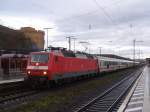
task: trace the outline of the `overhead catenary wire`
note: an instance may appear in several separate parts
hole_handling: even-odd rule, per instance
[[[103,13],[107,18],[109,22],[110,21],[111,23],[115,23],[114,22],[111,16],[105,11],[104,7],[101,6],[97,1],[98,0],[93,0],[93,1],[96,5]]]
[[[82,17],[88,15],[93,15],[93,13],[98,12],[98,8],[97,10],[90,11],[77,15],[73,15],[67,18],[59,19],[61,20],[56,20],[56,22],[70,21],[73,21],[74,19]]]
[[[70,20],[71,21],[72,21],[77,19],[81,17],[85,17],[84,16],[93,14],[95,12],[99,12],[99,11],[103,12],[103,13],[107,19],[107,22],[108,20],[110,24],[111,23],[116,26],[117,26],[116,21],[114,21],[110,14],[106,11],[104,7],[99,3],[98,2],[97,0],[93,0],[96,5],[98,8],[97,10],[92,11],[82,14],[75,16],[69,17],[71,18],[67,18],[60,20],[57,21],[61,22]],[[91,23],[90,24],[89,22],[88,27],[90,30],[91,33],[91,30],[93,27]],[[81,34],[78,36],[82,35],[84,34]]]
[[[106,16],[104,17],[107,17],[107,21],[108,21],[113,24],[113,25],[117,27],[117,29],[121,29],[118,27],[117,21],[112,18],[112,17],[100,3],[96,0],[92,0],[96,5],[98,7],[99,11],[104,12],[102,13]],[[116,3],[116,6],[119,10],[119,7]],[[103,0],[101,0],[101,1],[102,1]]]
[[[59,20],[56,20],[56,22],[61,22],[72,21],[76,20],[79,21],[76,19],[83,17],[87,15],[91,15],[95,13],[95,12],[99,12],[101,9],[101,13],[102,11],[105,16],[106,18],[107,16],[107,21],[109,21],[109,23],[113,23],[112,24],[117,26],[116,21],[113,20],[113,19],[105,9],[104,7],[97,2],[97,0],[93,0],[96,5],[98,8],[97,10],[90,11],[85,13],[73,16]],[[89,24],[93,29],[92,23],[88,23],[87,27],[88,26],[89,28]],[[78,22],[78,24],[81,24],[82,26],[85,25]],[[66,25],[68,27],[71,25]]]
[[[61,20],[57,20],[58,22],[69,21],[73,21],[77,19],[78,18],[80,18],[87,15],[91,15],[95,13],[95,12],[99,12],[101,9],[101,13],[102,11],[103,13],[107,19],[107,22],[108,20],[110,24],[111,23],[115,25],[117,25],[115,21],[113,19],[109,14],[108,12],[107,14],[107,12],[102,5],[101,5],[95,0],[93,0],[96,5],[97,5],[98,9],[93,11],[91,11],[81,14],[74,16],[68,17],[70,18],[65,18]],[[90,23],[88,24],[89,27],[89,24],[92,26],[92,24]],[[82,23],[77,22],[80,24]],[[64,26],[64,25],[63,24],[63,26]]]
[[[93,1],[99,9],[99,10],[103,12],[103,14],[107,17],[107,21],[108,19],[110,23],[111,22],[114,26],[116,26],[117,29],[120,29],[117,24],[116,21],[113,20],[113,19],[105,9],[100,3],[99,4],[97,0],[93,0]],[[120,40],[120,38],[116,40],[116,41]],[[117,30],[116,31],[117,33]],[[121,39],[122,39],[122,38],[121,37]]]
[[[68,17],[70,18],[65,18],[61,20],[57,20],[58,22],[62,22],[65,21],[63,22],[68,21],[73,21],[77,19],[78,18],[80,18],[87,15],[91,15],[95,12],[99,12],[99,11],[103,12],[103,13],[107,19],[107,22],[108,20],[110,24],[111,23],[116,26],[117,26],[116,21],[113,20],[113,19],[109,14],[104,8],[103,6],[99,4],[96,0],[93,0],[96,5],[98,8],[97,10],[87,12],[76,16]],[[88,26],[89,28],[89,25],[93,28],[91,23],[89,23]],[[81,24],[80,22],[79,24]],[[64,26],[64,25],[63,24],[63,26]]]

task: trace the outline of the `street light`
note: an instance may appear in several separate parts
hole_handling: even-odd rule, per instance
[[[47,32],[47,49],[48,47],[48,30],[50,29],[54,29],[52,28],[44,28]]]

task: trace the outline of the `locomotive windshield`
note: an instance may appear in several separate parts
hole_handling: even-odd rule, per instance
[[[31,62],[36,62],[47,63],[49,59],[49,55],[47,54],[32,54],[31,57]]]

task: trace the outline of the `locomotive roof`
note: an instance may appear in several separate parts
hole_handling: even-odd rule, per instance
[[[59,47],[50,47],[52,46],[48,47],[49,48],[45,50],[45,52],[58,51],[60,51],[64,56],[65,57],[74,57],[79,58],[88,59],[89,58],[90,59],[94,59],[94,56],[90,54],[83,52],[77,51],[76,53],[70,50],[65,49],[67,48]]]
[[[91,59],[95,59],[96,56],[99,60],[111,61],[120,62],[126,62],[133,63],[133,59],[132,61],[131,59],[118,56],[109,54],[105,54],[100,56],[98,55],[89,54],[84,52],[77,51],[76,53],[70,50],[65,49],[67,48],[59,47],[55,47],[49,46],[51,47],[47,47],[49,48],[45,50],[45,52],[58,51],[60,51],[63,55],[65,57],[73,57],[86,59],[91,58]]]

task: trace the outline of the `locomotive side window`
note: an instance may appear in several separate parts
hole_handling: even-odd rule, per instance
[[[58,62],[58,56],[55,56],[55,62]]]
[[[38,62],[47,63],[49,59],[49,58],[48,54],[32,54],[31,57],[31,62]]]

